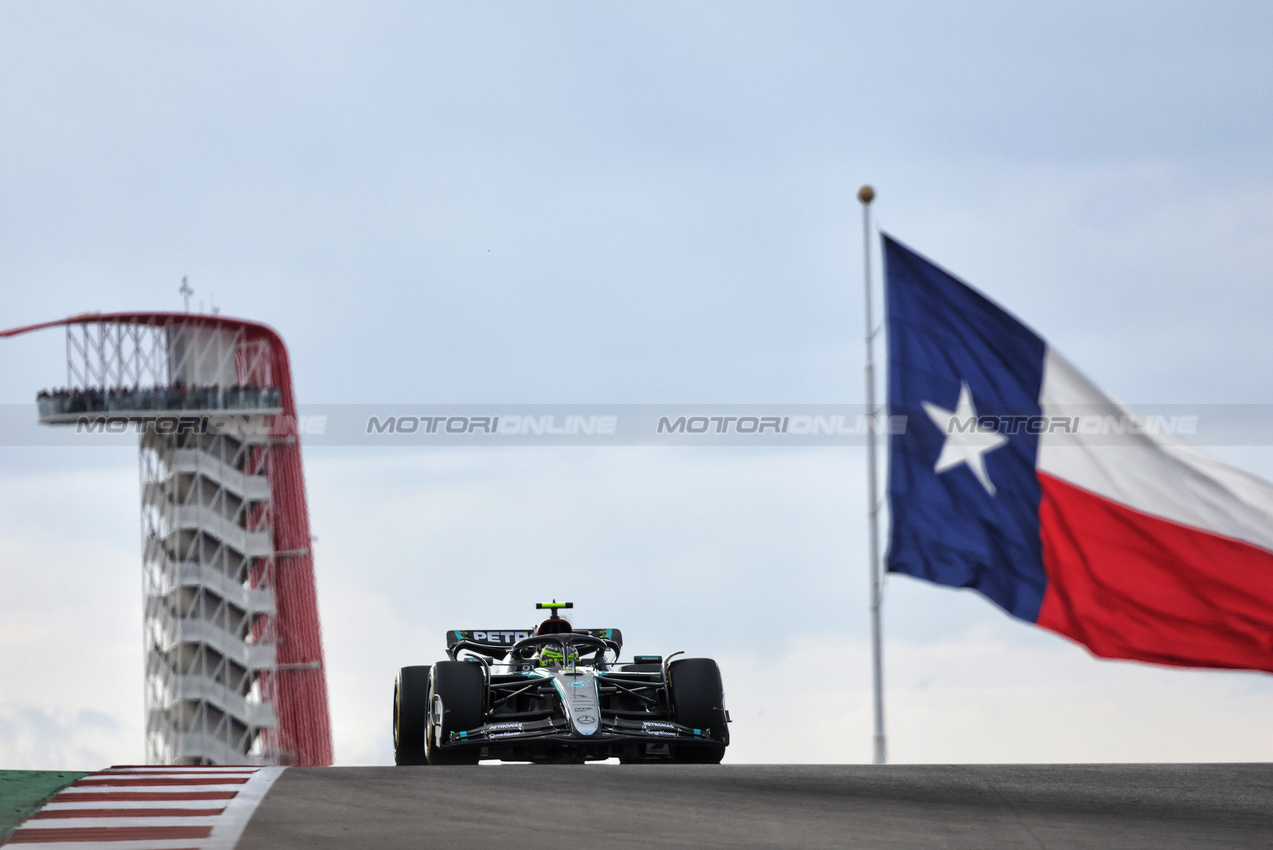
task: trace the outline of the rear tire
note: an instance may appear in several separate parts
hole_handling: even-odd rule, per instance
[[[431,707],[437,698],[442,704],[441,735],[442,741],[448,741],[451,733],[470,730],[483,725],[483,707],[486,683],[483,668],[473,662],[443,661],[433,665],[430,678],[429,701]],[[479,753],[477,747],[449,751],[437,746],[437,721],[431,708],[427,713],[426,735],[424,745],[428,763],[432,765],[477,764]]]
[[[427,765],[424,747],[425,728],[429,702],[429,683],[430,665],[402,667],[395,682],[393,713],[393,728],[395,765]]]
[[[682,659],[670,663],[668,675],[674,722],[691,728],[708,730],[714,743],[694,744],[675,744],[672,748],[672,761],[679,763],[697,763],[718,764],[722,760],[729,737],[724,705],[723,689],[719,669],[715,661],[710,659]]]

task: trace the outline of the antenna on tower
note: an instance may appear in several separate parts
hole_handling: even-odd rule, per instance
[[[179,293],[184,297],[184,311],[188,313],[190,312],[190,298],[194,291],[188,284],[188,276],[183,275],[181,287],[179,289]]]

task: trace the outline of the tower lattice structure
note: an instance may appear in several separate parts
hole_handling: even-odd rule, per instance
[[[89,314],[0,333],[0,338],[60,325],[66,329],[67,386],[39,394],[40,422],[91,431],[137,431],[140,448],[147,762],[159,764],[331,764],[332,752],[326,682],[295,403],[286,348],[276,332],[262,324],[219,316],[182,313]]]

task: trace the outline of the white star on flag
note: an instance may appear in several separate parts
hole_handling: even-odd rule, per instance
[[[961,389],[956,408],[953,412],[928,402],[923,402],[922,406],[933,422],[947,436],[934,469],[935,473],[942,473],[961,464],[966,464],[990,495],[995,495],[995,488],[985,468],[984,454],[1000,447],[1008,442],[1007,437],[992,429],[983,429],[977,421],[977,414],[968,385],[961,381]]]

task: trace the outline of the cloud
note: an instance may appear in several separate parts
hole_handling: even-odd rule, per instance
[[[0,601],[0,729],[0,764],[13,769],[95,769],[110,763],[136,763],[142,760],[142,654],[138,499],[135,466],[0,476]]]
[[[0,700],[0,763],[8,770],[96,770],[113,763],[132,763],[140,747],[134,736],[137,730],[120,719],[102,712],[85,709],[74,710],[59,706],[48,707],[30,702]]]

